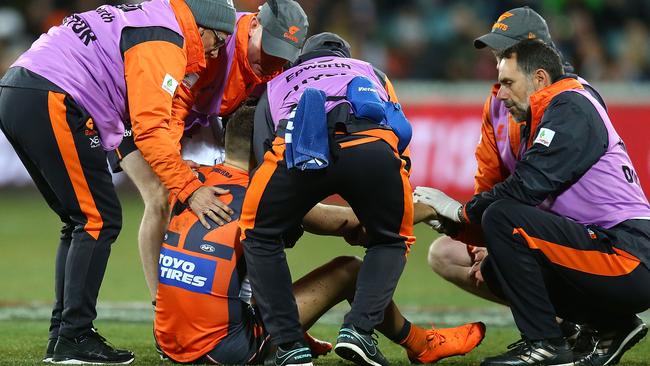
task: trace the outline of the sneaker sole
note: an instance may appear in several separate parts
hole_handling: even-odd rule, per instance
[[[338,343],[334,348],[335,353],[339,356],[358,365],[365,366],[382,366],[382,365],[369,359],[361,349],[357,346],[353,344],[345,343]]]
[[[53,362],[53,358],[51,357],[47,357],[41,360],[43,361],[41,362],[46,363],[51,363]]]
[[[624,353],[630,349],[646,336],[648,329],[645,324],[641,324],[633,330],[633,332],[628,335],[611,358],[604,363],[603,366],[612,365],[618,364]]]
[[[92,365],[121,365],[128,364],[132,363],[135,359],[136,358],[133,358],[127,361],[119,362],[110,362],[88,361],[70,358],[65,360],[57,361],[52,360],[51,363],[56,364],[79,365],[89,364]]]

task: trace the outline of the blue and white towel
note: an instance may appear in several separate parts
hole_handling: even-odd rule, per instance
[[[304,92],[294,112],[289,117],[285,133],[285,160],[288,169],[311,170],[323,169],[329,165],[329,144],[327,120],[327,116],[325,110],[326,94],[322,91],[308,87]]]

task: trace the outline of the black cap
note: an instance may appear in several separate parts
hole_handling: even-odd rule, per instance
[[[215,30],[222,31],[228,34],[232,34],[234,30],[236,19],[236,11],[231,0],[185,0],[193,15],[197,24],[202,27]]]
[[[496,50],[501,51],[506,49],[525,39],[539,39],[545,43],[550,45],[552,42],[548,27],[545,20],[538,13],[526,6],[509,10],[502,14],[493,25],[491,32],[480,37],[474,40],[474,47],[478,49],[486,47]]]
[[[303,55],[314,51],[323,50],[334,51],[341,54],[339,56],[348,58],[351,56],[350,45],[347,41],[335,33],[327,32],[323,32],[309,37],[305,42],[301,54]]]
[[[263,27],[262,43],[262,47],[265,53],[290,61],[294,61],[298,56],[308,31],[308,21],[307,16],[299,4],[293,0],[268,0],[260,9],[258,16],[260,23]]]

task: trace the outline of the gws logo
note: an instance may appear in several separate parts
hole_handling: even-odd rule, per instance
[[[285,32],[283,36],[284,36],[284,38],[288,39],[296,43],[298,43],[298,37],[297,39],[296,34],[299,30],[300,32],[300,28],[296,26],[291,26],[288,28],[288,32]]]
[[[160,283],[185,289],[194,292],[205,293],[209,293],[211,289],[216,267],[216,262],[206,259],[192,256],[164,248],[162,248],[159,260],[159,277]]]
[[[207,244],[202,244],[200,247],[201,250],[205,252],[211,253],[215,251],[215,247],[213,245]]]

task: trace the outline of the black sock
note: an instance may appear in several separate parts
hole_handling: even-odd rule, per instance
[[[395,343],[400,344],[407,338],[410,332],[412,324],[407,320],[405,320],[405,322],[403,326],[399,332],[395,335],[391,337],[387,337]]]

